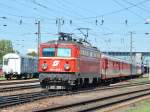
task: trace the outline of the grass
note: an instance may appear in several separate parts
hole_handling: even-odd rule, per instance
[[[138,103],[131,105],[131,108],[126,112],[150,112],[150,99],[144,101],[142,101]]]
[[[5,80],[5,77],[0,77],[0,80]]]
[[[142,78],[144,77],[140,77],[132,80],[128,80],[131,82],[144,82],[149,80],[149,78],[148,77]]]

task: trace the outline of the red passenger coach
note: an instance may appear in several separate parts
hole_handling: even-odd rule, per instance
[[[101,59],[101,65],[100,65],[102,77],[100,77],[104,80],[108,80],[111,79],[111,80],[115,79],[115,80],[120,78],[122,77],[126,77],[131,75],[131,64],[128,62],[127,61],[112,57],[102,54]]]

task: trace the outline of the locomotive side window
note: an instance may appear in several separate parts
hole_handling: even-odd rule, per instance
[[[71,49],[69,48],[58,48],[57,51],[57,56],[60,57],[71,57]]]
[[[55,48],[43,48],[42,53],[43,57],[54,57],[55,55]]]

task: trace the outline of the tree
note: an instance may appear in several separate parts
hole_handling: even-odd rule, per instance
[[[35,51],[31,51],[33,52],[27,53],[27,55],[35,57],[37,57],[37,53]]]
[[[9,40],[0,40],[0,64],[2,64],[3,57],[5,54],[14,52],[12,44],[13,43]]]

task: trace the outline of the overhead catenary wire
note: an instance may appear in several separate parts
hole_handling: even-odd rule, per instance
[[[27,7],[32,10],[31,11],[33,11],[33,14],[34,16],[22,17],[26,19],[37,19],[37,20],[48,19],[48,20],[54,20],[55,18],[50,18],[50,17],[48,17],[47,13],[44,13],[45,12],[39,9],[38,7],[31,4],[31,5],[30,5],[26,3],[27,1],[23,1],[24,0],[20,1],[20,0],[14,0],[16,4],[17,3],[18,5],[21,5],[22,7],[25,7],[25,8]],[[39,14],[41,15],[41,17],[39,17]],[[36,15],[35,15],[36,12]],[[44,16],[43,16],[44,15]],[[35,16],[35,17],[34,17]]]
[[[39,5],[47,9],[47,8],[49,9],[49,8],[41,4],[38,4]],[[26,18],[26,16],[19,16],[19,18]],[[84,21],[85,24],[87,22],[87,23],[91,23],[89,21]],[[35,0],[32,0],[32,2],[37,3],[37,2],[35,2]],[[71,25],[73,23],[73,20],[70,20],[71,21]],[[145,0],[146,3],[148,0]],[[13,16],[16,16],[16,15],[13,15]],[[29,0],[26,0],[29,1]],[[33,19],[34,17],[33,18],[31,17]],[[53,19],[55,19],[53,18]],[[36,4],[37,5],[37,4]],[[37,19],[37,18],[36,18]],[[50,18],[49,18],[50,19]],[[102,21],[102,20],[101,20]],[[99,21],[98,21],[99,22]],[[103,23],[103,22],[102,23]]]
[[[146,19],[142,16],[131,10],[127,8],[126,10],[131,13],[138,17],[139,18],[143,20],[144,20]],[[116,0],[112,0],[121,7],[125,8],[125,6]]]
[[[58,14],[61,13],[61,10],[56,10],[58,9],[51,8],[48,6],[42,3],[38,2],[35,0],[30,0],[30,2],[46,10],[46,11],[50,11],[55,14],[58,13]],[[72,13],[68,13],[68,11],[66,12],[62,12],[65,13],[66,16],[70,17],[70,15],[74,16],[75,17],[77,16],[72,15]],[[57,18],[57,16],[54,17]],[[63,13],[63,15],[64,15],[64,14]]]
[[[104,26],[106,25],[102,26],[100,25],[101,21],[101,19],[97,18],[99,19],[96,27],[95,24],[95,17],[94,20],[89,20],[91,19],[86,20],[82,19],[84,20],[79,20],[80,22],[77,21],[76,23],[75,20],[76,22],[75,17],[74,19],[73,16],[70,17],[73,18],[73,19],[71,19],[72,23],[72,25],[77,25],[82,26],[84,23],[85,27],[87,25],[88,26],[87,24],[91,24],[89,26],[94,27],[91,29],[96,30],[98,30],[99,33],[106,32],[108,29],[113,30],[108,26]],[[18,24],[20,20],[22,17],[22,23],[26,22],[30,22],[28,20],[24,20],[25,18],[23,17],[30,17],[32,18],[28,18],[34,21],[34,20],[32,19],[37,19],[37,20],[42,18],[43,17],[43,19],[47,19],[48,20],[48,18],[44,17],[43,16],[42,13],[40,17],[39,15],[39,18],[35,16],[35,18],[34,17],[33,15],[33,18],[32,17],[32,16],[28,16],[24,14],[20,14],[19,17],[16,13],[16,18],[18,18],[17,22]],[[64,19],[65,25],[66,25],[66,21],[69,22],[70,18],[69,20],[65,18]],[[56,20],[55,16],[53,19],[53,15],[52,18],[53,20],[52,21],[55,21]],[[49,23],[47,20],[44,24],[47,25],[45,24],[49,24]],[[48,12],[48,9],[44,10],[43,13],[45,10],[45,13]],[[99,32],[99,28],[101,29],[105,29],[102,31],[100,30]],[[61,11],[64,11],[68,8],[66,8]],[[39,9],[40,11],[42,7],[39,7]],[[11,13],[10,11],[10,14],[14,14],[15,16],[15,13]],[[34,13],[32,11],[31,13],[34,15]],[[64,12],[64,16],[68,16],[65,14]],[[104,18],[105,20],[105,16],[104,14]],[[107,22],[106,20],[104,23],[104,25],[106,21]],[[102,17],[103,16],[99,17],[102,18]],[[82,25],[79,24],[82,23]],[[75,27],[76,26],[72,27],[75,28]],[[66,29],[68,27],[64,28]],[[119,23],[114,23],[117,24]],[[104,28],[107,27],[109,28]],[[148,0],[144,0],[146,1]],[[50,7],[49,5],[48,7]],[[7,6],[6,8],[8,8]],[[73,8],[72,10],[74,10]],[[48,14],[50,14],[49,12]],[[77,15],[76,17],[78,17]],[[113,33],[115,33],[114,31]],[[53,10],[53,7],[52,8]],[[34,9],[33,10],[34,12]],[[75,11],[76,13],[76,10]],[[69,12],[70,14],[70,11]],[[49,20],[50,21],[52,20]]]
[[[98,15],[96,14],[98,13],[93,10],[89,10],[88,8],[82,7],[81,6],[77,4],[73,4],[68,0],[63,0],[63,2],[71,7],[74,7],[76,9],[77,8],[85,13],[90,14]]]
[[[86,17],[84,18],[77,18],[80,19],[88,19],[99,18],[112,15],[125,11],[128,9],[131,9],[135,7],[146,3],[147,2],[149,2],[150,0],[144,0],[142,1],[141,1],[137,3],[133,6],[132,4],[132,6],[124,7],[120,9],[115,10],[110,12],[104,13],[99,15]]]
[[[57,0],[53,2],[47,1],[49,0],[43,0],[52,5],[53,5],[53,4],[57,6],[57,8],[61,9],[61,10],[65,15],[66,13],[69,19],[70,17],[68,16],[71,16],[77,18],[77,17],[81,17],[84,15],[82,14],[81,14],[75,10],[71,7],[69,7],[66,3],[65,4],[63,0],[63,3],[61,0],[59,1]],[[68,9],[69,9],[69,10],[68,11]]]
[[[142,10],[143,11],[148,13],[149,15],[150,11],[150,10],[148,10],[140,6],[135,4],[135,3],[130,2],[127,0],[122,0],[123,2],[132,6],[134,6]]]
[[[103,16],[103,17],[108,15],[111,14],[109,15],[116,13],[118,13],[125,10],[138,6],[147,2],[150,1],[150,0],[144,0],[142,1],[137,3],[133,6],[126,7],[122,9],[117,10],[110,12],[99,15],[97,15],[94,17],[80,18],[77,19],[87,19],[94,18],[98,18]],[[39,3],[34,0],[25,0],[31,2],[39,6],[40,7],[42,7],[48,10],[51,10],[56,12],[56,10],[53,10],[53,9]],[[18,17],[22,17],[25,18],[23,17],[28,18],[37,18],[35,17],[30,17],[21,15]],[[16,16],[17,16],[17,15],[16,14]],[[54,19],[54,18],[53,17],[53,19]]]

